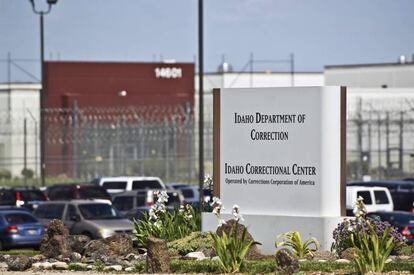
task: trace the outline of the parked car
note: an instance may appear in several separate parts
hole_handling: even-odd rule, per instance
[[[348,216],[352,216],[354,207],[358,197],[362,197],[366,208],[367,212],[386,211],[393,211],[394,207],[392,198],[388,189],[384,187],[380,187],[352,186],[346,186],[346,210]]]
[[[105,189],[99,186],[89,183],[82,184],[58,184],[48,187],[45,191],[50,200],[63,200],[84,199],[102,199],[106,200],[111,201],[111,197]]]
[[[40,244],[45,232],[44,227],[32,214],[26,211],[18,210],[0,210],[0,250],[6,250],[11,248],[20,247],[32,247],[37,248]]]
[[[403,180],[402,181],[388,180],[373,180],[375,181],[361,182],[352,182],[346,185],[351,186],[377,186],[384,187],[388,188],[392,197],[394,204],[394,210],[408,211],[413,212],[414,194],[414,182],[407,181]]]
[[[80,234],[89,236],[93,239],[102,238],[106,238],[117,233],[132,233],[134,228],[132,222],[122,217],[116,209],[106,200],[74,200],[70,201],[52,201],[41,204],[33,213],[45,226],[53,219],[61,219],[71,234]]]
[[[370,218],[388,222],[400,232],[405,238],[408,244],[414,244],[414,237],[413,239],[414,232],[414,214],[409,212],[401,211],[396,211],[392,212],[376,212],[368,213],[368,217]]]
[[[4,188],[0,189],[0,206],[9,206],[24,207],[30,210],[32,210],[36,208],[38,204],[48,199],[46,195],[41,191],[39,189],[27,187],[16,187],[12,188]]]
[[[184,197],[185,202],[189,204],[194,208],[198,208],[199,204],[199,195],[200,197],[199,187],[197,186],[187,184],[179,183],[171,183],[166,186],[176,190],[180,190],[181,192]]]
[[[132,210],[139,208],[139,212],[142,213],[140,217],[156,202],[157,198],[156,193],[163,190],[141,190],[137,191],[128,191],[116,194],[113,197],[113,205],[121,214],[125,215]],[[167,208],[174,209],[174,207],[178,206],[184,203],[184,198],[179,190],[167,190],[168,200],[166,204]]]
[[[156,177],[104,177],[98,178],[91,182],[103,187],[108,191],[111,195],[114,194],[126,191],[140,190],[151,189],[166,189],[165,185],[160,178]]]

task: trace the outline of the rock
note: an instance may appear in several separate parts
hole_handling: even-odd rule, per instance
[[[328,261],[326,260],[321,259],[317,260],[317,262],[324,263]]]
[[[352,247],[351,247],[349,248],[348,248],[341,252],[340,257],[341,259],[345,259],[351,261],[355,258],[355,255],[356,249]]]
[[[87,270],[93,270],[94,268],[94,266],[92,265],[87,265]]]
[[[339,259],[334,262],[339,263],[343,263],[347,264],[351,263],[351,261],[347,259]]]
[[[58,260],[60,262],[64,262],[68,263],[71,262],[71,258],[70,258],[71,255],[68,256],[70,257],[64,257],[66,256],[60,255],[55,259]]]
[[[50,237],[50,238],[56,235],[58,235],[65,236],[65,237],[69,236],[69,232],[62,221],[57,219],[54,219],[50,221],[47,227],[46,235]]]
[[[292,252],[290,250],[286,249],[281,249],[276,252],[275,258],[276,262],[276,267],[277,271],[283,274],[292,274],[299,271],[299,262],[296,256],[294,256]]]
[[[108,266],[104,267],[103,271],[122,271],[123,267],[120,265],[110,265],[112,266]]]
[[[403,255],[399,255],[401,256],[397,256],[396,260],[397,259],[401,261],[408,261],[413,260],[413,257],[411,256]]]
[[[41,240],[40,250],[41,254],[48,258],[57,258],[60,254],[64,257],[70,257],[71,249],[68,242],[69,231],[61,220],[53,219],[48,225],[46,233],[42,241]]]
[[[4,255],[0,255],[0,262],[7,262],[7,261],[10,257],[10,255],[6,255],[8,254]]]
[[[77,262],[81,261],[82,257],[82,255],[76,252],[72,252],[70,255],[70,260],[73,262]]]
[[[45,236],[41,242],[40,249],[41,254],[45,256],[47,258],[58,258],[60,254],[64,257],[70,257],[71,252],[72,252],[66,238],[68,237],[61,235],[57,235],[50,237],[46,234]]]
[[[147,243],[147,269],[149,273],[169,273],[170,258],[169,255],[166,242],[163,240],[152,237],[149,237]]]
[[[67,263],[65,262],[56,262],[52,264],[53,269],[60,270],[68,270],[69,267]]]
[[[53,264],[48,262],[37,262],[39,263],[34,263],[32,266],[32,268],[40,270],[49,270],[53,268]]]
[[[335,261],[337,259],[335,254],[329,251],[317,251],[313,253],[313,255],[312,260],[317,261],[323,260],[326,261]]]
[[[68,241],[72,251],[81,254],[83,254],[85,245],[91,241],[91,238],[87,236],[83,235],[71,235],[69,236],[68,237]]]
[[[308,260],[304,258],[300,259],[298,259],[298,262],[307,262]]]
[[[129,267],[125,268],[125,271],[128,272],[134,272],[135,270],[135,268],[133,267]]]
[[[145,259],[145,256],[141,255],[133,254],[135,253],[131,253],[124,257],[124,260],[131,261],[136,260],[140,260]]]
[[[27,256],[13,256],[8,259],[8,270],[13,271],[24,271],[32,267],[32,263],[29,257]]]
[[[91,257],[93,259],[100,259],[104,261],[102,258],[113,256],[125,256],[129,254],[134,252],[133,243],[131,236],[127,234],[117,234],[112,236],[105,239],[95,240],[90,241],[84,248],[84,252],[83,255],[87,257]]]
[[[7,270],[8,268],[8,264],[4,262],[0,262],[0,270]]]
[[[238,239],[240,239],[242,235],[243,231],[246,227],[242,224],[241,224],[237,222],[234,219],[226,221],[226,224],[224,224],[218,228],[217,227],[216,234],[220,236],[221,236],[223,231],[227,233],[228,235],[234,226],[236,226],[236,235]],[[261,254],[256,244],[253,244],[250,249],[246,257],[249,260],[257,260],[266,258],[267,257],[262,254]],[[247,230],[246,235],[246,240],[249,242],[254,240],[250,233]]]
[[[394,261],[390,258],[389,258],[385,261],[386,265],[388,263],[390,263]]]
[[[197,260],[203,260],[208,258],[203,254],[205,253],[201,252],[197,251],[198,252],[191,252],[184,256],[184,259]]]
[[[40,262],[45,260],[46,258],[41,254],[37,254],[39,255],[36,255],[32,257],[31,258],[32,263]]]

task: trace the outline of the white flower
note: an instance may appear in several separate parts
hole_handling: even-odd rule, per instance
[[[218,226],[216,227],[219,227],[227,223],[222,219],[219,219],[218,222]]]
[[[160,203],[164,203],[168,202],[168,199],[169,197],[166,191],[162,190],[164,191],[158,192],[157,191],[158,198],[157,202]]]
[[[152,207],[149,211],[149,219],[152,220],[157,220],[157,217],[153,208]]]
[[[212,202],[209,204],[212,206],[221,206],[222,204],[221,200],[219,200],[221,199],[217,197],[213,197]]]
[[[237,205],[233,205],[232,213],[235,220],[238,221],[240,221],[238,220],[244,221],[244,219],[243,217],[240,213],[240,207]]]
[[[157,220],[154,224],[157,228],[159,228],[163,225],[162,224],[161,220]]]

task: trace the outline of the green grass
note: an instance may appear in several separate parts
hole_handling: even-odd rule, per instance
[[[170,265],[171,271],[177,273],[221,273],[218,262],[207,260],[200,261],[188,260],[173,260]],[[319,262],[307,261],[305,262],[300,262],[300,272],[330,272],[346,274],[354,273],[355,269],[353,264],[349,264],[332,262]],[[265,260],[261,261],[247,261],[243,273],[249,273],[253,274],[262,273],[274,273],[276,269],[275,261],[271,260]],[[414,274],[414,262],[396,262],[392,263],[386,264],[385,268],[385,272],[394,271],[408,271]]]
[[[16,256],[20,255],[31,256],[29,257],[35,256],[41,253],[37,250],[31,249],[11,249],[13,250],[4,251],[0,251],[0,255],[9,255]]]
[[[23,178],[14,178],[12,179],[1,179],[0,182],[0,186],[13,187],[29,186],[32,187],[41,187],[41,178],[37,178],[27,179],[26,185]],[[71,183],[84,182],[88,182],[92,180],[90,179],[75,179],[63,177],[47,177],[45,180],[45,185],[47,186],[52,185],[58,183]]]

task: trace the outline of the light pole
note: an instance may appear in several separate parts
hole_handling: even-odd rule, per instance
[[[204,109],[203,98],[204,91],[203,82],[203,0],[198,0],[198,41],[199,73],[199,187],[200,193],[199,202],[201,212],[202,210],[202,205],[204,200],[203,195],[204,171],[204,112],[203,107]]]
[[[36,6],[34,0],[29,0],[32,7],[34,13],[40,15],[40,38],[41,72],[41,79],[40,102],[40,146],[41,180],[42,186],[45,186],[45,172],[46,168],[45,159],[45,131],[44,114],[44,110],[46,106],[46,98],[45,91],[46,93],[44,79],[45,81],[44,72],[44,15],[48,14],[51,10],[52,5],[57,3],[57,0],[46,0],[48,5],[46,10],[40,10],[36,9]]]

